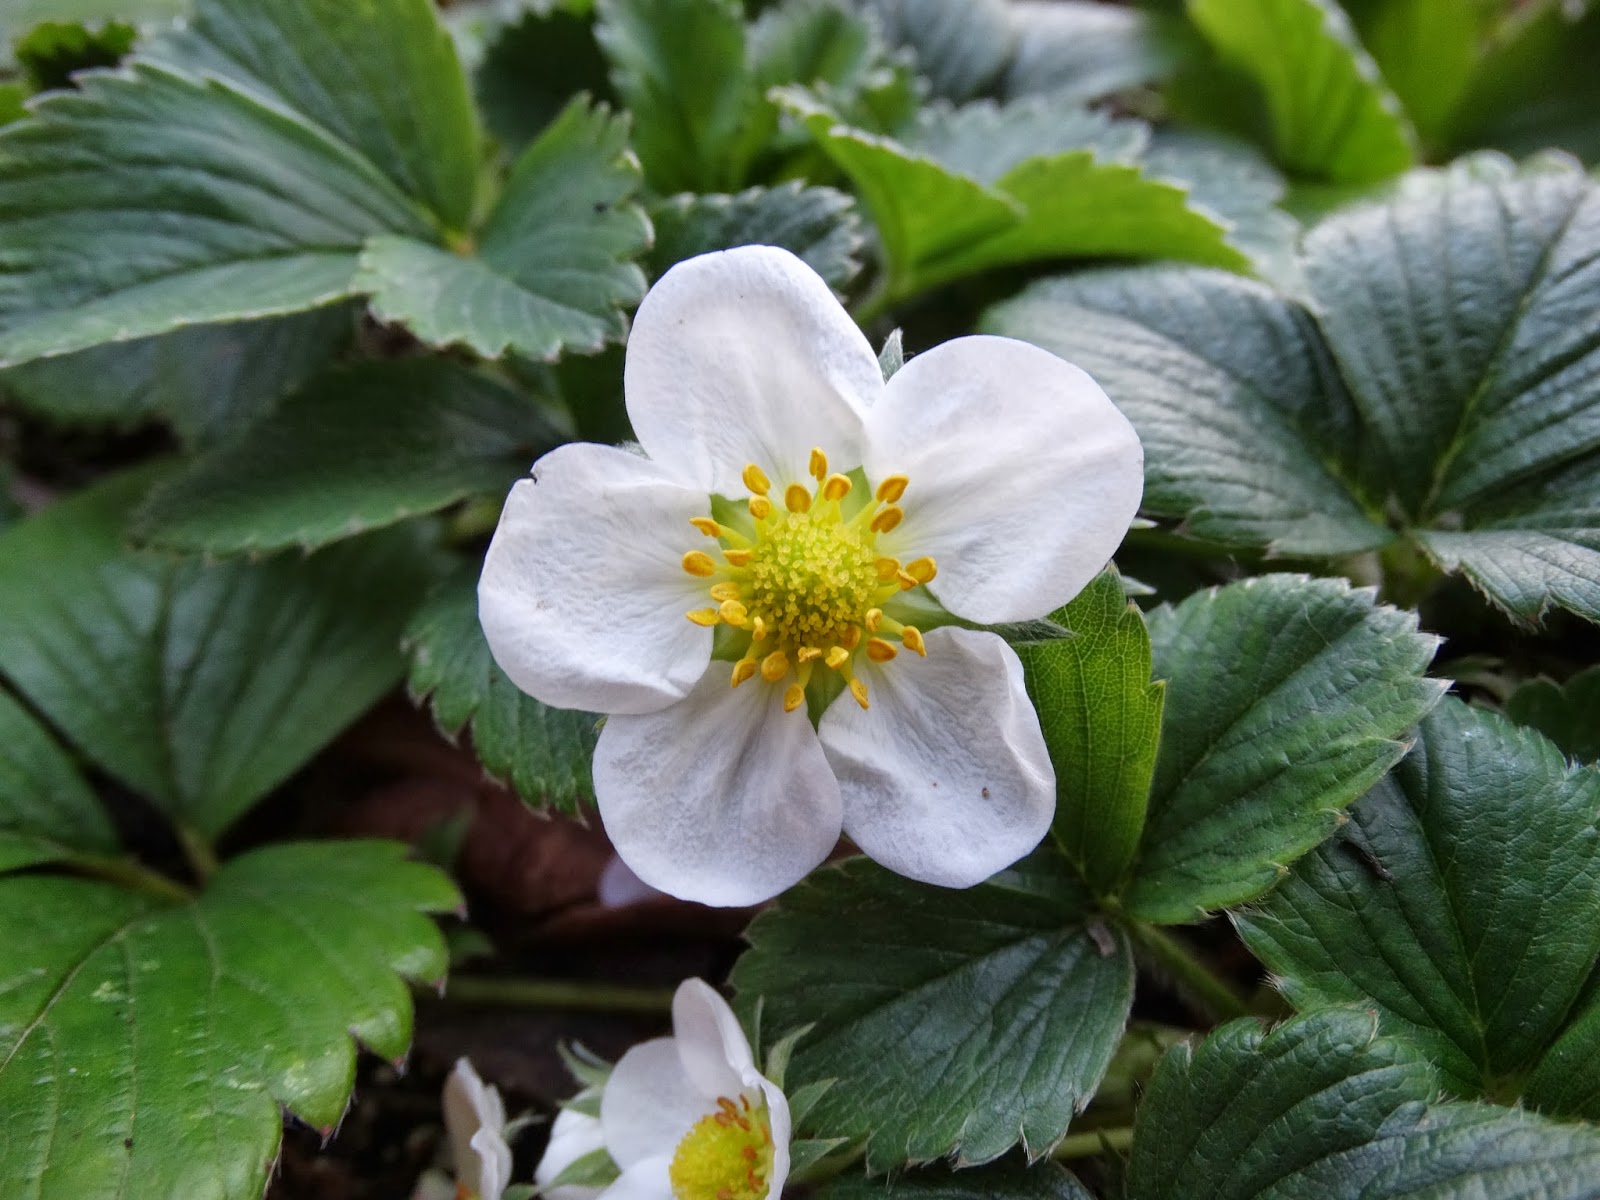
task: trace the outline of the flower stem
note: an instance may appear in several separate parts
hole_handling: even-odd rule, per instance
[[[1152,926],[1137,922],[1128,922],[1125,927],[1134,944],[1177,988],[1180,993],[1206,1016],[1226,1020],[1250,1015],[1251,1011],[1235,989],[1181,942]]]
[[[175,833],[185,857],[199,882],[203,885],[216,873],[219,865],[215,850],[208,838],[187,824],[177,823],[175,827]]]
[[[167,876],[146,867],[134,860],[106,855],[78,854],[64,860],[64,864],[86,875],[116,884],[129,890],[143,892],[172,902],[187,903],[195,899],[192,892]]]
[[[1051,1157],[1059,1161],[1089,1157],[1108,1151],[1123,1152],[1132,1145],[1134,1130],[1130,1127],[1113,1127],[1069,1135],[1062,1140],[1051,1153]]]
[[[444,998],[452,1002],[535,1008],[554,1008],[586,1011],[664,1014],[671,1011],[674,988],[645,988],[555,980],[461,975],[453,975],[448,982]]]

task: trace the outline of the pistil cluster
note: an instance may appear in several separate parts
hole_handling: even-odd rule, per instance
[[[742,1094],[737,1102],[726,1097],[717,1098],[718,1109],[693,1125],[678,1145],[668,1168],[674,1200],[764,1200],[775,1153],[765,1104],[752,1105],[749,1097]]]
[[[757,464],[746,465],[742,477],[748,491],[749,533],[706,517],[693,518],[692,525],[719,543],[719,558],[699,549],[683,555],[683,570],[708,582],[712,606],[689,611],[687,619],[704,626],[726,625],[749,634],[748,645],[731,670],[734,688],[758,674],[772,684],[791,678],[783,698],[786,712],[800,707],[818,664],[839,674],[862,709],[870,705],[866,685],[853,671],[856,653],[865,653],[873,662],[889,662],[902,646],[924,656],[926,651],[920,631],[887,615],[883,607],[901,592],[924,585],[936,576],[935,560],[924,556],[905,563],[880,551],[879,538],[898,528],[905,514],[900,502],[910,482],[903,474],[884,478],[863,504],[849,475],[830,471],[826,453],[814,447],[809,464],[812,485],[790,482],[776,498],[771,481]]]

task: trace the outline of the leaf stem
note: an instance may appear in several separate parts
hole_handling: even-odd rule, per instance
[[[130,890],[142,892],[178,903],[188,903],[194,899],[194,893],[176,881],[131,859],[106,855],[78,854],[64,860],[64,864],[83,874],[119,885]]]
[[[1051,1158],[1060,1161],[1089,1157],[1108,1151],[1122,1152],[1128,1150],[1132,1144],[1134,1131],[1132,1127],[1112,1127],[1068,1135],[1051,1152]]]
[[[461,975],[451,975],[443,999],[452,1002],[518,1007],[571,1009],[583,1011],[664,1014],[671,1011],[674,988],[644,988],[557,980]]]
[[[175,832],[184,856],[202,886],[215,875],[219,865],[215,850],[209,839],[187,824],[175,822]]]
[[[1225,1020],[1251,1015],[1251,1010],[1235,989],[1194,953],[1179,941],[1154,927],[1140,922],[1127,922],[1125,928],[1136,947],[1144,952],[1150,961],[1173,982],[1183,997],[1209,1017]]]

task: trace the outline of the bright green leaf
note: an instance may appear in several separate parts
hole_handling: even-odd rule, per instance
[[[428,699],[439,726],[452,737],[470,725],[473,750],[490,775],[510,783],[528,804],[573,813],[593,793],[590,767],[600,719],[596,714],[551,708],[520,691],[494,663],[477,617],[476,566],[444,580],[408,627],[405,640],[410,656],[409,690],[417,700]]]
[[[36,91],[70,88],[72,75],[80,70],[115,66],[132,48],[137,32],[134,26],[113,20],[92,28],[85,24],[52,20],[37,26],[15,42],[13,49],[19,65]]]
[[[1353,809],[1347,830],[1302,861],[1262,906],[1239,921],[1245,937],[1297,1009],[1346,1002],[1376,1008],[1382,1032],[1413,1044],[1446,1075],[1452,1093],[1507,1098],[1560,1035],[1600,955],[1600,770],[1571,768],[1551,743],[1498,717],[1450,699],[1422,723],[1420,743],[1400,766]]]
[[[1483,40],[1499,0],[1381,0],[1351,7],[1361,38],[1425,143],[1440,145],[1450,131],[1456,108],[1478,66]]]
[[[829,188],[809,187],[796,180],[771,189],[753,188],[737,194],[680,195],[663,201],[650,210],[657,238],[646,263],[656,277],[676,263],[697,254],[751,244],[780,246],[798,255],[837,292],[842,292],[861,268],[857,255],[864,241],[851,197]]]
[[[1128,602],[1116,571],[1106,571],[1052,618],[1077,636],[1020,647],[1030,696],[1038,713],[1057,778],[1056,814],[1052,828],[1057,843],[1093,889],[1100,893],[1114,892],[1136,853],[1143,827],[1160,732],[1164,687],[1150,682],[1151,652],[1141,612]]]
[[[432,511],[472,495],[501,496],[539,454],[560,439],[529,398],[484,376],[442,359],[362,364],[326,372],[233,439],[198,458],[155,487],[133,525],[137,538],[163,547],[214,554],[268,551],[292,546],[311,548]]]
[[[76,850],[115,852],[119,841],[106,813],[68,756],[49,734],[12,696],[0,691],[0,873],[69,856]]]
[[[418,529],[403,529],[353,541],[314,556],[209,565],[125,549],[125,522],[152,480],[149,471],[115,476],[6,530],[0,545],[0,672],[88,758],[142,793],[172,818],[212,836],[300,766],[393,685],[402,674],[399,635],[433,574],[433,562]]]
[[[1376,604],[1371,594],[1341,581],[1270,574],[1197,594],[1174,608],[1164,606],[1147,615],[1156,677],[1168,681],[1161,741],[1143,846],[1125,905],[1136,917],[1158,923],[1179,923],[1259,895],[1275,885],[1290,863],[1334,832],[1344,810],[1404,755],[1408,731],[1437,703],[1444,685],[1423,675],[1439,641],[1418,631],[1416,615]]]
[[[1506,703],[1506,714],[1520,724],[1533,727],[1552,740],[1569,758],[1591,763],[1600,762],[1600,665],[1577,673],[1562,686],[1543,679],[1531,681],[1519,687]]]
[[[403,979],[437,982],[446,967],[443,940],[425,913],[454,907],[460,900],[447,879],[433,868],[403,861],[403,847],[380,841],[274,845],[226,863],[197,901],[168,907],[106,885],[38,874],[0,880],[0,943],[8,948],[0,973],[0,1109],[8,1113],[6,1136],[0,1143],[0,1178],[39,1200],[129,1200],[180,1196],[190,1200],[242,1200],[259,1197],[268,1183],[282,1134],[281,1105],[315,1127],[331,1132],[345,1111],[355,1073],[355,1040],[390,1059],[402,1058],[410,1042],[412,1005]]]
[[[963,1163],[991,1161],[1020,1141],[1033,1156],[1043,1153],[1064,1134],[1073,1116],[1092,1096],[1122,1034],[1132,996],[1133,962],[1122,935],[1084,927],[1084,892],[1049,848],[970,891],[947,890],[907,881],[861,858],[816,872],[758,918],[748,933],[752,945],[732,974],[745,1012],[761,998],[764,1027],[776,1034],[809,1023],[815,1027],[798,1043],[786,1078],[793,1085],[835,1079],[814,1105],[809,1121],[817,1135],[865,1140],[867,1168],[875,1174],[953,1154]]]
[[[1092,1194],[1061,1166],[1048,1161],[1030,1167],[1011,1162],[973,1169],[932,1168],[895,1175],[887,1179],[873,1179],[858,1175],[835,1179],[817,1194],[819,1200],[883,1200],[903,1196],[911,1200],[1093,1200]]]

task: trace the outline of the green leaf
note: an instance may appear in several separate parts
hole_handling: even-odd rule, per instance
[[[1248,75],[1260,87],[1270,119],[1276,161],[1292,172],[1345,183],[1377,181],[1401,172],[1415,162],[1414,136],[1397,102],[1334,0],[1188,0],[1188,12],[1228,65]]]
[[[627,147],[628,121],[578,98],[522,154],[472,256],[459,255],[432,244],[401,236],[372,238],[363,254],[356,287],[372,293],[372,312],[382,320],[401,323],[430,345],[464,344],[485,357],[496,358],[511,350],[533,359],[553,360],[564,351],[593,352],[625,334],[624,308],[636,304],[646,288],[643,272],[630,260],[650,244],[650,225],[640,209],[627,202],[639,184],[638,167]]]
[[[829,188],[811,187],[796,180],[773,188],[752,188],[734,195],[679,195],[660,202],[650,210],[657,240],[646,262],[652,275],[658,277],[675,263],[699,254],[750,244],[774,245],[790,250],[812,267],[837,292],[842,292],[861,269],[857,255],[864,241],[851,197]]]
[[[477,569],[462,569],[441,584],[407,629],[406,643],[410,656],[409,688],[414,698],[430,700],[436,722],[451,737],[470,724],[473,750],[490,775],[510,783],[528,804],[576,814],[582,801],[592,795],[591,761],[600,719],[596,714],[550,708],[521,692],[494,663],[477,618]]]
[[[189,72],[224,77],[266,101],[280,104],[320,128],[389,179],[399,192],[424,204],[448,230],[463,231],[472,217],[479,167],[479,137],[469,89],[452,43],[429,0],[196,0],[194,12],[182,28],[151,51],[151,56]]]
[[[745,126],[757,97],[745,60],[745,29],[740,0],[597,0],[595,36],[612,69],[612,85],[634,115],[634,144],[648,181],[659,192],[728,190],[742,183],[746,165]]]
[[[18,63],[34,89],[40,91],[71,87],[71,76],[79,70],[115,66],[132,49],[137,33],[134,26],[113,20],[93,28],[83,23],[51,20],[36,26],[25,36],[17,39],[13,49]]]
[[[1165,80],[1190,56],[1182,24],[1170,15],[1091,0],[1013,0],[1008,10],[1016,35],[1015,53],[1000,87],[1007,99],[1041,92],[1082,102]]]
[[[1068,1172],[1056,1163],[1045,1162],[1030,1166],[1009,1162],[973,1169],[952,1170],[947,1167],[932,1168],[898,1174],[888,1179],[873,1179],[859,1175],[837,1178],[818,1193],[818,1200],[878,1200],[885,1197],[907,1196],[913,1200],[1094,1200],[1091,1194]]]
[[[1026,669],[1029,695],[1037,711],[1057,777],[1057,806],[1052,831],[1063,852],[1097,894],[1115,893],[1136,853],[1143,828],[1160,732],[1164,685],[1150,683],[1151,650],[1142,615],[1125,597],[1121,580],[1114,570],[1107,570],[1052,618],[1077,636],[1023,647],[1018,652]]]
[[[129,551],[123,545],[126,520],[153,477],[145,471],[118,475],[6,530],[0,543],[0,672],[91,761],[145,795],[173,819],[212,836],[297,769],[400,678],[399,635],[434,571],[420,529],[404,529],[347,543],[309,558],[285,557],[254,564],[238,560],[212,565]]]
[[[1375,510],[1355,494],[1347,464],[1357,456],[1359,418],[1307,312],[1265,286],[1217,271],[1154,267],[1135,270],[1091,271],[1039,282],[984,316],[982,329],[1036,343],[1087,369],[1133,422],[1145,448],[1144,512],[1183,519],[1194,536],[1233,545],[1264,545],[1278,554],[1346,554],[1383,545],[1393,538]]]
[[[1563,686],[1544,679],[1531,681],[1519,687],[1506,703],[1506,715],[1518,723],[1536,729],[1552,740],[1569,758],[1590,763],[1600,762],[1600,667],[1592,667],[1573,676]]]
[[[1456,108],[1479,64],[1483,40],[1498,4],[1472,0],[1382,0],[1350,7],[1363,42],[1426,144],[1441,145],[1450,131]]]
[[[1180,923],[1262,894],[1277,883],[1290,863],[1325,839],[1343,819],[1343,811],[1406,753],[1405,735],[1437,703],[1446,684],[1423,677],[1439,639],[1418,632],[1416,615],[1376,604],[1371,591],[1352,589],[1345,581],[1270,574],[1197,594],[1174,608],[1164,606],[1147,615],[1156,677],[1168,680],[1163,727],[1143,847],[1125,903],[1132,915],[1155,923]]]
[[[0,297],[0,366],[163,333],[191,324],[246,319],[318,307],[351,293],[358,249],[368,235],[392,228],[429,236],[429,226],[415,206],[358,154],[281,109],[269,107],[221,79],[195,80],[144,63],[116,73],[91,73],[79,79],[79,90],[42,97],[32,118],[0,129]]]
[[[1175,1048],[1164,1060],[1138,1112],[1128,1184],[1128,1200],[1171,1200],[1202,1195],[1211,1200],[1302,1200],[1306,1197],[1360,1197],[1365,1200],[1520,1200],[1575,1200],[1592,1195],[1592,1181],[1600,1167],[1600,1134],[1588,1127],[1554,1124],[1522,1112],[1475,1104],[1436,1104],[1432,1071],[1413,1051],[1376,1036],[1371,1015],[1336,1008],[1296,1018],[1267,1033],[1249,1019],[1225,1025],[1197,1047]]]
[[[42,726],[11,696],[0,690],[0,873],[70,856],[76,850],[115,852],[119,841],[107,815],[69,757]]]
[[[47,22],[77,23],[87,26],[101,26],[110,21],[130,23],[143,29],[160,25],[182,14],[188,6],[187,0],[10,0],[0,12],[0,68],[10,67],[12,60],[11,49],[15,41],[40,24]]]
[[[949,100],[966,101],[988,91],[997,83],[1010,62],[1018,38],[1005,0],[968,0],[954,5],[946,0],[865,0],[882,22],[885,36],[893,44],[907,47],[915,53],[918,70],[931,81],[935,94]]]
[[[312,548],[429,512],[473,495],[500,497],[538,455],[560,439],[529,398],[475,372],[441,359],[361,364],[325,372],[261,420],[157,485],[133,522],[136,537],[163,547],[219,554],[268,551],[293,546]]]
[[[486,126],[503,145],[515,152],[537,137],[578,92],[587,92],[600,103],[615,104],[607,77],[607,66],[594,37],[592,15],[574,10],[578,6],[557,4],[531,7],[497,30],[473,76],[474,89]]]
[[[1550,742],[1499,717],[1450,699],[1423,722],[1419,744],[1399,767],[1354,808],[1344,834],[1305,858],[1260,909],[1239,919],[1241,931],[1297,1009],[1349,1002],[1377,1009],[1381,1031],[1412,1044],[1441,1070],[1454,1094],[1512,1099],[1566,1026],[1600,955],[1600,770],[1571,768]]]
[[[994,1160],[1020,1141],[1031,1155],[1046,1153],[1093,1094],[1121,1035],[1132,997],[1132,958],[1122,935],[1084,927],[1084,894],[1059,857],[1048,848],[972,890],[952,891],[907,881],[861,858],[818,871],[757,918],[748,935],[751,947],[732,972],[743,1011],[762,1000],[764,1026],[776,1033],[814,1023],[796,1049],[787,1074],[791,1087],[829,1078],[836,1081],[815,1103],[809,1121],[817,1135],[866,1140],[866,1167],[874,1174],[952,1154],[963,1164]],[[838,936],[843,921],[851,936]]]
[[[180,1196],[196,1200],[245,1200],[264,1191],[282,1138],[281,1106],[328,1133],[344,1114],[355,1072],[355,1040],[392,1060],[404,1056],[411,1037],[411,1000],[402,979],[437,982],[447,966],[442,938],[424,913],[454,907],[460,900],[447,879],[434,869],[403,860],[404,847],[379,841],[274,845],[226,863],[193,903],[166,906],[107,885],[37,874],[0,880],[0,943],[8,948],[0,973],[0,1108],[10,1114],[0,1150],[0,1178],[40,1200],[111,1200]]]

